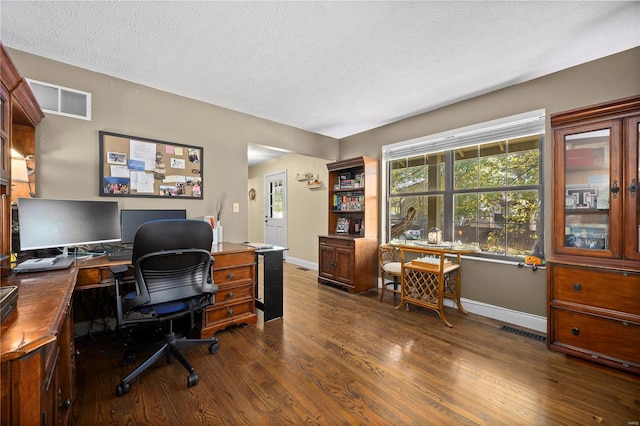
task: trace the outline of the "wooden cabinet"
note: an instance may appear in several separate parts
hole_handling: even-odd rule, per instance
[[[640,373],[640,353],[637,349],[640,344],[640,194],[639,190],[640,96],[636,96],[557,114],[551,116],[554,137],[553,180],[552,255],[548,262],[548,345],[550,349],[635,373]]]
[[[44,116],[28,84],[21,76],[1,43],[0,44],[0,195],[1,199],[0,212],[0,260],[3,277],[9,270],[10,254],[12,250],[11,243],[11,207],[12,191],[11,168],[11,147],[22,148],[23,143],[35,151],[35,128]],[[24,155],[33,153],[20,152]]]
[[[377,286],[377,243],[378,220],[377,172],[378,164],[377,160],[365,156],[327,164],[329,173],[328,234],[319,236],[319,283],[338,286],[355,294]]]
[[[255,249],[239,244],[225,242],[213,246],[212,252],[215,262],[213,268],[213,276],[214,282],[218,287],[218,292],[215,296],[215,304],[207,307],[203,313],[201,335],[204,339],[210,337],[218,331],[233,325],[254,325],[257,321],[255,310]]]

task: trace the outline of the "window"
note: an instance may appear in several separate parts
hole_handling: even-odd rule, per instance
[[[77,90],[29,79],[27,80],[42,110],[48,113],[87,120],[91,121],[91,94]]]
[[[542,210],[543,191],[542,182],[542,146],[544,130],[544,110],[530,113],[443,134],[388,146],[383,149],[388,182],[386,193],[387,239],[408,239],[427,240],[427,232],[435,228],[441,230],[443,240],[477,244],[485,256],[515,260],[532,253],[535,246],[542,252],[543,247]]]

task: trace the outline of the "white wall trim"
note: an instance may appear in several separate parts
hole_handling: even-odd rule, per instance
[[[514,310],[494,305],[490,305],[485,303],[461,297],[461,301],[465,310],[468,312],[511,324],[540,332],[546,334],[547,330],[547,318],[542,316]],[[456,304],[453,300],[445,299],[444,306],[456,308]],[[380,278],[378,281],[378,287],[382,287]]]
[[[307,268],[308,269],[317,271],[318,269],[318,264],[316,263],[310,262],[303,259],[295,258],[291,257],[287,257],[285,262],[289,263]]]
[[[506,322],[511,324],[541,332],[546,334],[547,328],[547,318],[529,313],[517,311],[498,306],[492,305],[477,301],[461,298],[461,302],[464,308],[467,312]],[[455,303],[453,300],[445,299],[444,306],[455,307]]]

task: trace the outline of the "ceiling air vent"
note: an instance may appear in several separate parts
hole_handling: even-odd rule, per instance
[[[91,94],[89,93],[51,84],[29,79],[27,80],[41,108],[44,112],[87,120],[91,121]]]

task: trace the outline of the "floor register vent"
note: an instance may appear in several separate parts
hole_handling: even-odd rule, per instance
[[[501,326],[500,330],[515,334],[535,340],[545,343],[546,343],[546,337],[541,335],[514,328],[509,326],[504,325],[502,326]]]

